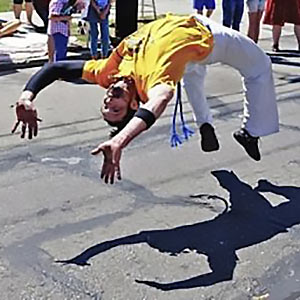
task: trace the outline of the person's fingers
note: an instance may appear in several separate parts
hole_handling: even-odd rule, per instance
[[[104,178],[108,172],[109,164],[105,162],[103,162],[101,172],[100,178],[103,179],[104,179]]]
[[[105,173],[104,182],[107,184],[109,181],[109,173],[107,173],[106,175]]]
[[[112,184],[114,183],[115,175],[115,168],[112,164],[108,163],[104,163],[104,165],[103,165],[100,177],[106,184],[110,183]]]
[[[115,180],[115,178],[116,176],[118,180],[121,180],[121,173],[119,168],[113,165],[110,165],[106,170],[105,174],[102,175],[102,179],[103,177],[106,184],[107,183],[114,184]]]
[[[24,138],[25,136],[26,128],[26,124],[24,121],[22,124],[21,132],[21,136],[19,137]]]
[[[104,163],[102,167],[101,175],[100,176],[102,180],[104,180],[105,183],[108,183],[110,171],[110,164],[106,163]]]
[[[11,133],[14,133],[18,127],[20,123],[20,120],[16,120],[11,130]]]
[[[122,179],[121,174],[121,170],[119,164],[116,168],[116,171],[117,179],[120,180]]]
[[[96,155],[100,153],[101,151],[102,153],[102,150],[99,146],[95,148],[90,152],[92,155]]]
[[[36,137],[38,133],[38,125],[36,124],[37,125],[33,127],[33,135]]]
[[[105,171],[105,167],[103,166],[101,171],[100,178],[103,179],[104,179],[106,172]]]
[[[32,132],[33,134],[32,127],[31,126],[28,126],[28,139],[32,139]]]
[[[114,184],[115,170],[116,169],[112,168],[110,176],[110,184]]]

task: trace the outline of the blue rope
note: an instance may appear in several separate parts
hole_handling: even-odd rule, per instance
[[[182,142],[176,131],[176,122],[177,110],[178,106],[181,96],[181,92],[179,88],[177,86],[177,96],[174,110],[173,117],[171,132],[171,140],[170,138],[171,147],[175,147],[179,144],[182,144]]]
[[[182,144],[182,140],[178,134],[177,135],[176,126],[176,119],[178,106],[179,104],[181,123],[181,129],[183,133],[182,138],[186,140],[188,140],[194,133],[194,131],[189,128],[186,124],[184,119],[183,110],[182,100],[181,89],[181,84],[182,83],[178,82],[177,87],[177,95],[173,117],[171,133],[171,140],[170,138],[171,147],[177,147],[177,146]]]

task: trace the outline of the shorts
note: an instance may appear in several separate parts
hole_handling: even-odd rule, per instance
[[[19,5],[23,4],[23,2],[24,0],[13,0],[13,4],[21,4]],[[31,3],[33,1],[31,0],[25,0],[26,4],[27,3]]]
[[[260,11],[264,11],[265,4],[265,0],[247,0],[246,3],[248,8],[248,12],[251,13],[257,12]],[[285,0],[281,0],[283,1]]]
[[[205,6],[206,9],[213,10],[216,8],[215,0],[194,0],[194,7],[193,5],[194,9],[196,9],[202,11]]]

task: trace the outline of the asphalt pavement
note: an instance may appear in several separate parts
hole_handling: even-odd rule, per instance
[[[114,185],[106,185],[98,179],[102,156],[92,157],[89,152],[99,143],[107,139],[108,128],[99,115],[99,102],[105,91],[99,87],[57,81],[39,94],[36,101],[41,121],[39,136],[31,142],[9,133],[14,120],[14,112],[11,106],[18,98],[25,83],[38,68],[11,69],[0,72],[0,109],[2,116],[0,123],[0,274],[1,300],[30,299],[174,300],[247,300],[295,300],[300,298],[300,133],[299,117],[300,113],[299,54],[295,51],[271,53],[271,29],[264,24],[259,44],[272,58],[280,120],[280,133],[260,139],[262,161],[254,162],[232,138],[232,132],[239,128],[242,114],[242,86],[238,72],[219,64],[209,67],[206,82],[206,90],[221,148],[217,153],[201,153],[198,132],[178,148],[171,148],[169,141],[174,101],[150,131],[144,133],[126,148],[122,156],[122,180]],[[156,5],[160,14],[168,11],[187,13],[192,11],[189,1],[160,1]],[[297,48],[292,28],[289,24],[284,30],[281,44],[284,49],[293,50]],[[191,111],[184,94],[184,112],[189,125],[196,131]],[[241,32],[246,32],[248,18],[245,14]],[[221,14],[220,4],[213,17],[218,20]]]

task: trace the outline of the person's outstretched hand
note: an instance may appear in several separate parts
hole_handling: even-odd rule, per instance
[[[91,155],[96,155],[102,152],[104,156],[104,160],[102,166],[101,175],[101,179],[103,179],[105,183],[109,183],[113,184],[116,176],[117,180],[121,180],[120,159],[121,159],[122,149],[119,144],[113,141],[114,140],[110,140],[105,142],[98,145],[98,147],[91,151]]]
[[[33,136],[37,136],[38,132],[38,121],[42,121],[37,116],[37,111],[33,104],[30,100],[22,100],[22,99],[17,102],[15,107],[16,111],[16,120],[11,130],[11,133],[14,133],[17,129],[21,122],[21,133],[20,137],[24,139],[27,130],[28,133],[28,139],[32,139]]]

